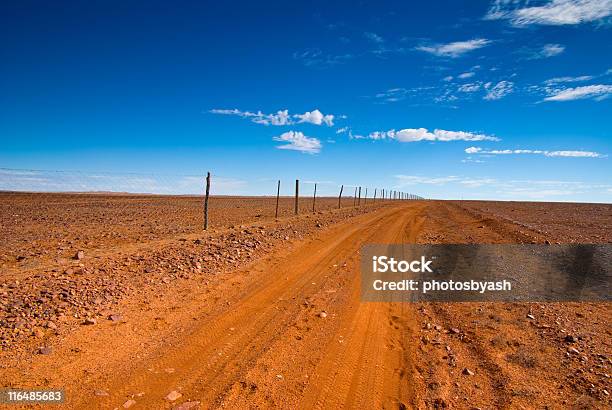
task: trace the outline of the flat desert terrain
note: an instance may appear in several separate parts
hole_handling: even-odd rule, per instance
[[[463,244],[560,243],[612,243],[612,205],[467,201],[406,201],[370,202],[356,208],[348,197],[338,210],[336,198],[317,200],[317,212],[305,198],[300,216],[292,216],[292,198],[281,198],[281,217],[274,219],[274,198],[215,197],[211,199],[211,230],[202,231],[202,198],[195,197],[83,194],[22,194],[0,193],[0,381],[1,387],[65,389],[67,408],[354,408],[417,409],[458,408],[610,408],[612,387],[612,306],[608,303],[361,303],[360,298],[360,248],[367,243]]]

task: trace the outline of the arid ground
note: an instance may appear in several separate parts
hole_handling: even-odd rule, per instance
[[[0,387],[65,389],[67,408],[270,408],[482,408],[610,408],[612,387],[612,309],[609,303],[360,303],[360,246],[370,243],[612,243],[612,205],[465,201],[414,201],[369,203],[355,208],[349,199],[339,211],[333,198],[323,200],[314,214],[306,202],[299,217],[291,216],[291,199],[283,199],[281,218],[273,219],[273,198],[212,198],[210,230],[203,232],[201,198],[105,195],[0,194]]]

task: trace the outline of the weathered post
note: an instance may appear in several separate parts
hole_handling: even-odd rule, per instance
[[[361,200],[361,187],[359,187],[358,190],[358,206],[360,206]]]
[[[206,182],[205,200],[204,203],[204,230],[208,230],[208,214],[209,202],[209,198],[211,179],[210,172],[207,173]]]
[[[353,202],[353,206],[356,206],[357,202],[357,187],[355,187],[354,198]]]
[[[367,203],[367,186],[365,189],[364,201],[364,205],[368,204]]]
[[[314,187],[313,201],[313,205],[312,210],[314,214],[315,211],[316,194],[317,189],[317,185],[315,182]]]
[[[295,206],[294,204],[295,210],[295,215],[298,215],[299,209],[299,181],[300,180],[296,179],[295,190]]]
[[[279,180],[278,180],[277,189],[276,203],[275,214],[275,218],[278,218],[279,200],[280,190],[281,181]]]
[[[375,203],[376,199],[377,189],[375,188],[374,194],[373,196],[373,200]]]
[[[341,201],[343,189],[343,185],[341,185],[340,193],[338,199],[338,209],[342,208],[341,207]]]

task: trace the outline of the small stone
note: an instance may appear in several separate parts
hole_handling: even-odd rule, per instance
[[[566,335],[564,339],[565,342],[570,343],[575,343],[577,342],[577,338],[575,336],[571,335]]]
[[[75,254],[74,259],[78,260],[82,260],[84,257],[84,251],[80,250]]]
[[[527,315],[526,317],[532,320],[535,320],[535,317],[531,314],[527,314]]]
[[[581,353],[576,348],[572,347],[571,346],[568,350],[568,353],[577,354]]]
[[[91,318],[87,318],[83,323],[85,325],[95,325],[97,323],[95,319]]]
[[[284,239],[286,241],[290,240],[289,239],[289,236],[285,236]]]
[[[52,353],[52,348],[48,346],[43,346],[38,349],[38,354],[44,355],[48,355]]]
[[[165,399],[169,401],[174,401],[182,397],[182,394],[176,391],[171,391],[170,394],[169,392],[165,398]]]
[[[321,318],[325,318],[327,317],[327,313],[324,311],[321,312],[317,315]]]
[[[473,376],[474,374],[474,372],[467,368],[464,368],[462,372],[464,375]]]
[[[107,391],[103,390],[95,390],[94,393],[97,396],[103,397],[105,396],[109,396],[109,393]]]
[[[50,321],[49,321],[46,326],[50,329],[55,330],[57,329],[57,325],[54,322]]]
[[[455,334],[459,334],[460,332],[461,331],[457,328],[451,328],[450,331],[450,333]]]
[[[129,408],[135,404],[136,404],[136,401],[132,399],[129,399],[124,403],[122,407],[126,409]]]
[[[118,314],[112,314],[108,316],[108,320],[111,320],[113,322],[118,322],[122,320],[122,316]]]
[[[545,240],[545,244],[547,245],[551,245],[551,242],[549,240]]]

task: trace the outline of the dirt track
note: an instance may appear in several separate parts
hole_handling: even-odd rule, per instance
[[[54,341],[53,354],[14,359],[4,354],[10,365],[1,369],[1,385],[65,387],[70,408],[113,408],[131,404],[133,408],[168,408],[198,401],[202,407],[365,408],[465,408],[604,407],[609,404],[611,351],[609,325],[612,315],[609,304],[531,304],[467,303],[455,304],[359,303],[359,249],[365,243],[502,243],[544,241],[539,231],[453,204],[440,202],[408,202],[361,214],[270,249],[265,255],[206,280],[177,280],[162,288],[152,286],[137,296],[124,299],[116,308],[123,318],[117,322],[105,321],[93,326],[82,326]],[[567,354],[566,334],[577,335],[577,355]],[[174,390],[182,395],[173,402],[164,398]]]

